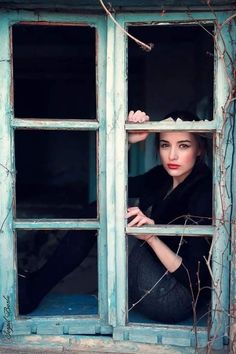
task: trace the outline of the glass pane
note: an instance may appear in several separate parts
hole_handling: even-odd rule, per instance
[[[128,305],[128,321],[132,323],[172,324],[187,326],[192,326],[194,325],[207,327],[210,319],[211,307],[211,278],[208,271],[208,276],[204,276],[203,269],[196,278],[200,280],[200,288],[199,292],[195,284],[190,289],[190,282],[187,274],[193,275],[193,270],[186,271],[186,278],[182,271],[182,278],[178,278],[176,272],[172,273],[166,271],[166,269],[148,245],[145,243],[133,238],[132,236],[128,236],[128,251],[129,255],[128,270],[128,296],[129,300]],[[193,241],[188,239],[188,243]],[[196,268],[197,271],[197,264],[195,264]]]
[[[17,236],[18,280],[18,292],[19,314],[24,315],[29,313],[33,316],[54,315],[93,315],[98,313],[97,295],[98,287],[97,264],[97,234],[96,230],[87,231],[83,230],[77,231],[70,231],[66,230],[62,231],[52,230],[42,231],[18,231]]]
[[[95,29],[90,27],[82,26],[67,26],[15,25],[13,28],[13,58],[14,96],[14,105],[15,117],[22,118],[59,118],[82,119],[96,119],[95,57]]]
[[[96,164],[96,133],[89,131],[45,131],[17,130],[15,133],[15,146],[16,180],[16,217],[22,218],[97,218],[96,208],[88,208],[87,205],[97,199]]]
[[[202,119],[212,119],[213,105],[213,79],[214,57],[214,45],[212,37],[204,29],[199,26],[130,26],[129,31],[132,35],[145,42],[154,44],[154,48],[148,53],[143,50],[133,41],[129,39],[128,54],[128,90],[129,110],[135,110],[139,109],[148,113],[152,120],[161,120],[170,112],[178,110],[186,110],[191,111],[196,114]],[[213,26],[205,26],[209,32],[213,31]]]

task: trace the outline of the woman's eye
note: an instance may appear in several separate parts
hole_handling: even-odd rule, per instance
[[[165,149],[166,147],[167,149],[169,145],[166,143],[161,143],[160,146],[160,148]]]
[[[188,149],[190,146],[191,145],[185,144],[181,144],[179,147],[182,149]]]

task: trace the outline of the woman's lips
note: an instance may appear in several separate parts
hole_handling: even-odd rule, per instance
[[[175,164],[167,164],[168,168],[171,169],[178,169],[180,166],[181,165]]]

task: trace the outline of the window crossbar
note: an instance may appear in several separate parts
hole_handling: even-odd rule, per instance
[[[143,227],[127,227],[126,229],[126,233],[131,234],[156,234],[162,236],[197,236],[195,237],[202,236],[213,236],[214,232],[214,226],[201,226],[195,225],[197,226],[189,225],[155,225],[153,226],[151,225]]]
[[[65,119],[61,120],[57,119],[19,119],[17,118],[12,120],[12,124],[10,125],[14,128],[25,129],[31,129],[50,130],[54,129],[59,130],[65,130],[63,129],[72,130],[84,129],[89,130],[97,130],[99,127],[99,123],[96,121],[87,120],[83,119],[84,120],[70,119]]]
[[[100,223],[96,220],[87,220],[82,219],[78,220],[60,219],[61,220],[55,219],[45,219],[41,220],[29,219],[25,220],[17,219],[13,222],[13,225],[14,229],[23,230],[31,230],[35,229],[40,230],[58,230],[56,229],[65,230],[76,230],[83,229],[92,230],[99,229],[100,227]]]

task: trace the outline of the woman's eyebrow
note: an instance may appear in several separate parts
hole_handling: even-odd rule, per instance
[[[179,140],[181,141],[177,141],[177,143],[191,143],[191,140]],[[160,142],[170,143],[169,142],[168,140],[160,139]]]
[[[177,142],[179,143],[191,143],[191,140],[181,140],[179,141]]]

